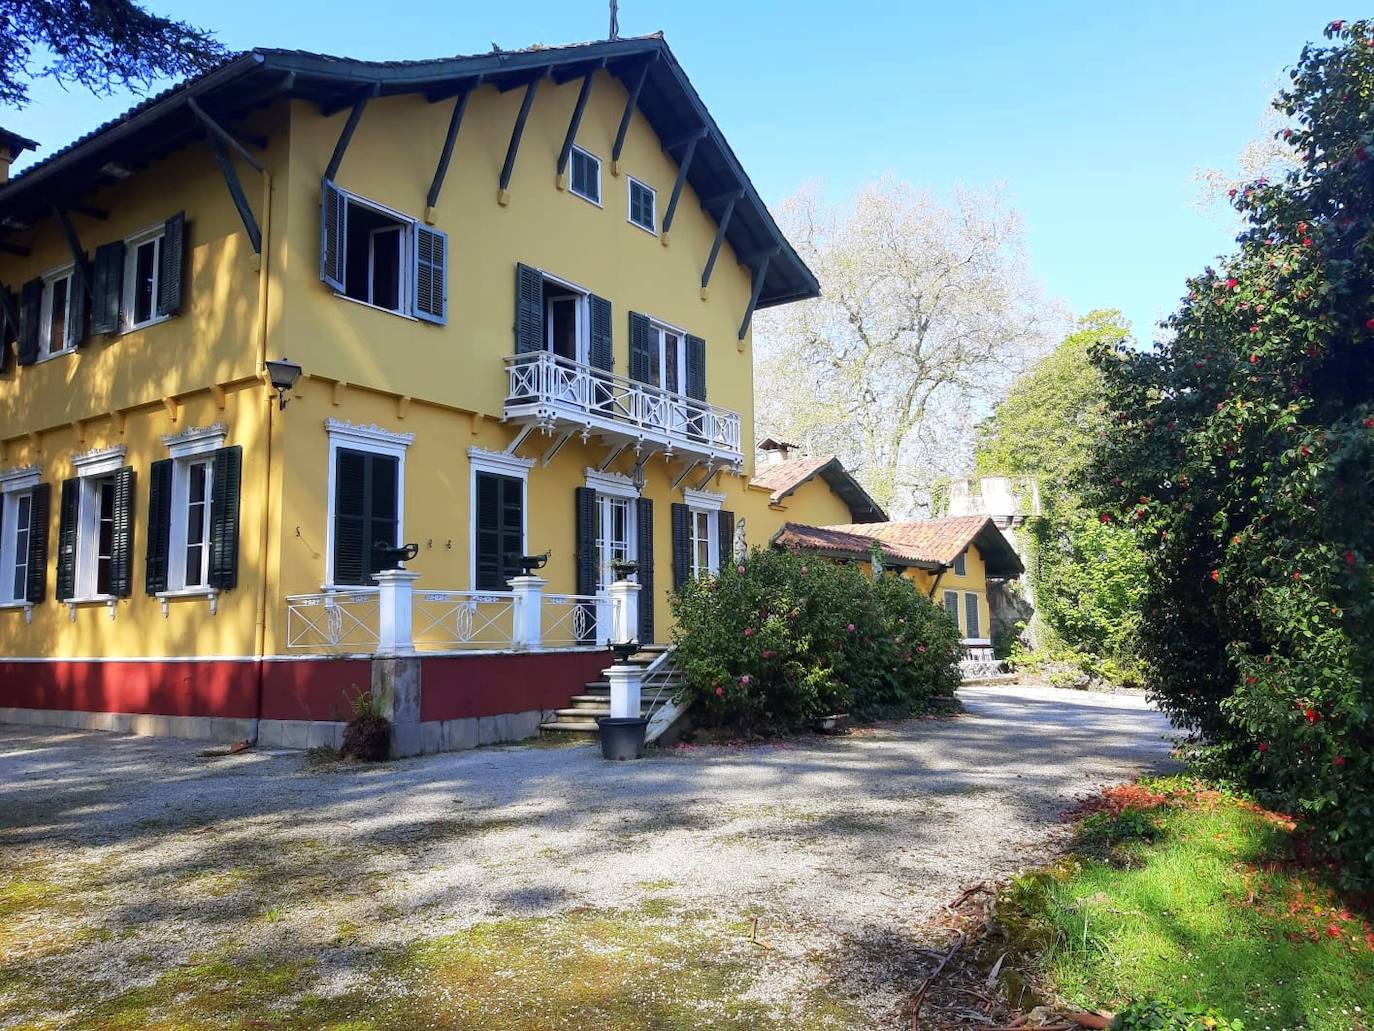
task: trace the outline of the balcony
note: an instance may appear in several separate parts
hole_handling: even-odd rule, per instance
[[[614,445],[643,445],[688,459],[738,467],[742,462],[740,414],[683,395],[629,379],[545,352],[535,352],[505,358],[508,383],[504,418],[549,432],[580,432],[585,440],[594,435]]]

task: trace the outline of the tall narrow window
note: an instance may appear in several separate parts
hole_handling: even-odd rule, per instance
[[[190,463],[187,468],[187,497],[185,510],[184,537],[186,543],[184,587],[189,588],[207,585],[210,553],[209,536],[211,512],[211,462],[205,461]]]
[[[73,303],[73,274],[70,269],[44,277],[40,322],[39,357],[47,357],[65,352],[74,345],[71,335],[71,307]]]
[[[715,542],[716,519],[717,513],[694,509],[690,513],[691,576],[697,578],[714,574],[718,567],[718,549]]]
[[[960,625],[960,610],[959,595],[957,591],[947,590],[943,592],[942,599],[945,610],[952,620],[957,629]]]
[[[399,460],[395,457],[339,447],[336,455],[334,509],[333,583],[344,585],[373,585],[372,575],[383,567],[375,549],[377,545],[394,546],[398,543],[399,519]]]
[[[12,574],[8,579],[10,592],[4,601],[21,601],[25,599],[28,570],[33,498],[31,493],[23,493],[11,500],[10,509],[12,513],[13,529],[3,547],[3,554],[8,559]]]
[[[656,233],[656,197],[654,189],[631,177],[628,186],[628,218],[630,222],[652,233]]]
[[[953,572],[958,576],[965,576],[967,573],[966,552],[961,552],[955,559],[953,563]]]
[[[602,589],[615,580],[611,563],[630,560],[634,557],[635,545],[633,526],[633,499],[599,494],[597,498],[597,546],[599,560],[597,590]]]
[[[573,147],[570,159],[571,169],[570,183],[572,192],[598,205],[601,201],[601,168],[599,159],[578,147]]]
[[[115,511],[115,480],[112,475],[94,480],[91,485],[91,492],[88,496],[94,505],[95,546],[93,550],[95,595],[103,596],[113,594],[114,529]]]
[[[979,594],[972,592],[966,592],[964,596],[965,606],[965,637],[970,638],[981,638],[981,632]]]
[[[128,321],[126,328],[135,329],[157,320],[158,277],[160,273],[163,232],[160,228],[152,233],[129,241],[127,253],[125,313]]]
[[[587,294],[545,276],[543,283],[545,349],[562,358],[572,361],[585,363],[587,359],[585,340],[587,336]]]
[[[686,382],[686,358],[683,334],[677,330],[658,323],[652,323],[649,336],[648,370],[649,382],[673,393],[683,393]]]
[[[475,475],[475,498],[476,516],[473,522],[474,541],[475,585],[478,591],[507,591],[511,578],[520,574],[519,560],[524,552],[524,497],[525,481],[518,477],[478,471]]]
[[[393,223],[370,230],[368,255],[369,267],[366,282],[367,302],[380,307],[395,311],[402,307],[401,278],[403,251],[403,227],[398,223]]]

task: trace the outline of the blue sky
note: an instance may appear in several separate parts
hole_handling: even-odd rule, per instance
[[[940,192],[957,182],[1004,185],[1026,221],[1031,266],[1047,292],[1080,313],[1095,307],[1121,307],[1144,339],[1181,294],[1183,278],[1229,247],[1235,225],[1196,210],[1195,168],[1228,167],[1256,131],[1267,100],[1306,40],[1317,38],[1325,21],[1348,13],[1287,0],[1152,0],[1147,4],[1055,1],[822,3],[803,0],[698,0],[690,5],[621,0],[620,26],[624,35],[663,31],[767,202],[776,204],[807,180],[820,179],[835,198],[886,172]],[[607,28],[604,0],[527,0],[515,5],[412,0],[405,4],[239,0],[229,5],[151,0],[152,8],[212,28],[226,45],[295,47],[367,58],[427,57],[602,37]],[[25,112],[4,112],[5,125],[55,149],[130,105],[130,95],[98,98],[43,82]]]

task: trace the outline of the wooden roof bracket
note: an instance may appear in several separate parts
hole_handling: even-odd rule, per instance
[[[524,129],[532,106],[539,83],[548,70],[544,70],[530,79],[527,85],[520,109],[512,129],[512,133],[503,165],[499,183],[498,202],[504,206],[509,203],[509,186]]]
[[[84,251],[76,233],[65,210],[59,206],[54,208],[54,212],[66,239],[73,258],[75,271],[77,280],[83,292],[88,298],[92,296],[92,289]]]
[[[628,93],[625,109],[620,121],[612,151],[611,171],[613,175],[620,175],[620,158],[630,123],[651,64],[657,58],[655,57],[645,61]]]
[[[380,93],[380,83],[373,83],[360,91],[353,103],[352,109],[341,132],[324,175],[325,179],[334,181],[342,161],[366,106],[368,101]]]
[[[459,93],[456,99],[435,173],[426,198],[425,220],[429,225],[435,222],[437,202],[449,167],[453,151],[470,95],[483,82],[483,76],[479,75],[470,85]]]
[[[760,262],[754,273],[754,278],[751,296],[738,333],[738,341],[743,342],[747,333],[763,287],[771,258],[781,250],[780,245],[762,254]]]
[[[605,66],[605,58],[584,73],[579,93],[557,161],[556,177],[559,190],[566,188],[565,175],[570,155],[582,118],[596,71]]]
[[[684,139],[678,140],[664,147],[666,152],[685,142],[686,148],[678,165],[678,172],[668,206],[662,223],[661,240],[664,246],[668,245],[670,231],[679,199],[699,141],[707,135],[707,129],[703,126]]]
[[[187,106],[205,126],[214,155],[224,177],[232,200],[239,215],[255,254],[261,255],[261,233],[227,148],[231,148],[259,173],[263,172],[263,165],[239,142],[204,111],[193,97],[187,97]]]
[[[701,278],[701,300],[707,300],[709,283],[717,257],[731,221],[736,203],[745,196],[742,188],[728,195],[725,203],[725,207],[717,221],[717,231]]]

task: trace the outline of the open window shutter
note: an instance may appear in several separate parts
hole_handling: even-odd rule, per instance
[[[735,517],[732,511],[720,510],[718,514],[718,526],[717,530],[719,554],[719,564],[722,569],[734,561],[734,553]]]
[[[691,578],[690,510],[686,504],[673,503],[670,512],[674,586],[674,590],[681,589]]]
[[[965,636],[969,638],[981,638],[979,603],[978,595],[974,593],[966,593],[964,597],[965,601]]]
[[[145,591],[149,596],[168,590],[168,560],[170,539],[173,471],[174,463],[170,458],[151,463],[149,480],[149,511],[146,548],[145,571]]]
[[[40,277],[26,282],[21,289],[17,353],[19,365],[32,365],[38,358],[43,283]]]
[[[652,499],[640,497],[637,501],[636,538],[637,550],[636,559],[638,567],[637,580],[641,587],[638,599],[639,626],[638,631],[640,644],[651,644],[655,639],[654,600],[654,563],[653,504]]]
[[[575,537],[576,593],[582,595],[596,594],[599,562],[596,537],[597,498],[594,489],[578,486],[575,490]]]
[[[119,332],[126,251],[124,241],[116,241],[98,246],[95,252],[90,330],[94,334],[113,334]]]
[[[92,265],[83,261],[84,270],[73,277],[71,288],[73,292],[70,302],[69,311],[70,326],[68,332],[73,345],[79,348],[87,344],[90,315],[91,292],[83,288],[82,283],[91,284],[93,278]]]
[[[650,344],[651,325],[648,318],[635,312],[629,312],[630,352],[629,369],[630,377],[639,382],[650,382],[652,365],[650,355]]]
[[[80,497],[80,481],[76,477],[63,480],[60,502],[60,515],[56,581],[56,597],[60,602],[75,596],[75,579],[77,531]]]
[[[182,309],[185,256],[185,214],[182,210],[164,222],[164,234],[160,250],[158,294],[156,301],[156,311],[159,316],[175,315]]]
[[[685,343],[687,374],[686,391],[689,397],[702,401],[706,401],[706,358],[705,341],[698,336],[686,335]]]
[[[515,341],[517,354],[536,352],[544,349],[545,330],[544,325],[543,276],[538,270],[522,264],[517,264],[516,279]]]
[[[444,232],[415,223],[413,315],[420,319],[441,324],[446,323],[446,276],[447,238]]]
[[[329,180],[323,178],[321,192],[321,235],[320,278],[335,291],[343,292],[345,287],[347,216],[347,197]]]
[[[10,372],[14,362],[15,354],[11,344],[17,341],[19,323],[17,298],[9,288],[0,283],[0,373]]]
[[[34,605],[43,602],[46,596],[50,495],[50,486],[45,483],[36,486],[32,491],[31,500],[25,592],[25,599]]]
[[[944,607],[947,613],[953,621],[956,628],[959,628],[959,606],[958,593],[954,591],[944,591],[942,598]]]
[[[613,368],[612,310],[610,301],[592,294],[589,298],[590,318],[590,364],[595,368],[610,372]]]
[[[129,597],[132,587],[132,542],[134,471],[132,467],[126,466],[117,471],[114,478],[114,501],[111,560],[111,593],[119,597]]]
[[[524,481],[516,477],[500,477],[501,515],[501,552],[502,568],[500,576],[501,590],[509,590],[509,579],[522,574],[519,562],[524,552]]]
[[[223,590],[236,588],[239,544],[242,447],[234,446],[217,450],[214,455],[212,477],[212,504],[210,518],[210,541],[209,586]]]

